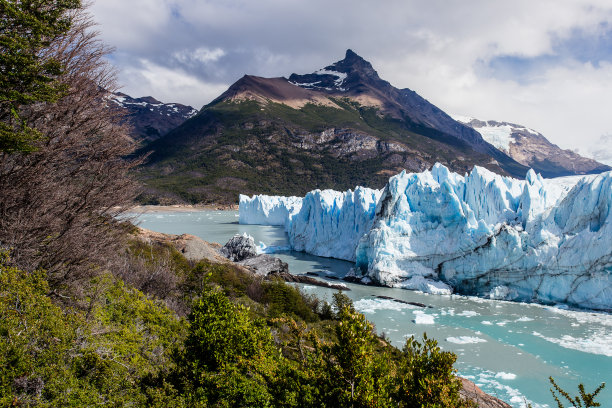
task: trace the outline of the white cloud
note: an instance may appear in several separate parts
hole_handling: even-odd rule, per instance
[[[185,63],[189,63],[195,61],[205,64],[213,62],[217,62],[221,58],[227,54],[223,49],[219,48],[210,49],[205,47],[200,47],[193,51],[185,50],[177,51],[172,55],[179,61]]]
[[[602,163],[612,166],[612,134],[605,134],[585,148],[579,150],[579,153],[587,155]]]
[[[179,102],[190,105],[198,109],[204,105],[203,101],[209,102],[227,89],[227,84],[210,83],[177,69],[170,69],[156,64],[147,60],[140,60],[139,65],[133,68],[126,68],[123,73],[125,86],[121,91],[131,95],[140,96],[151,95],[164,102]]]

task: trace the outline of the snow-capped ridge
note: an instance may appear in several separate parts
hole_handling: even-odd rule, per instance
[[[572,174],[588,174],[609,171],[610,167],[591,159],[581,156],[575,152],[562,149],[548,140],[539,132],[526,126],[513,123],[490,120],[483,121],[472,117],[459,115],[450,115],[455,121],[470,127],[479,132],[486,141],[505,153],[518,162],[526,166],[531,167],[548,177],[554,177]]]

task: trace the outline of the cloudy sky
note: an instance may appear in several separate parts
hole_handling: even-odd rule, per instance
[[[612,164],[612,1],[606,0],[333,0],[96,0],[91,10],[105,42],[117,48],[110,61],[118,68],[123,91],[135,97],[151,95],[165,102],[179,102],[199,108],[213,99],[244,74],[264,76],[288,76],[293,72],[308,73],[343,58],[346,49],[350,48],[371,62],[382,78],[399,88],[410,88],[449,113],[518,123],[538,130],[555,143]]]

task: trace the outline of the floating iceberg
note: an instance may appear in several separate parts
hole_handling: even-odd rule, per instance
[[[391,178],[382,192],[359,187],[354,192],[314,191],[302,199],[255,196],[251,198],[240,196],[240,223],[273,223],[285,226],[293,249],[318,255],[355,261],[362,277],[386,286],[401,287],[435,293],[450,293],[452,289],[461,293],[498,299],[561,303],[596,309],[612,309],[612,171],[595,176],[544,179],[530,169],[524,181],[498,175],[478,166],[466,177],[451,172],[445,167],[437,163],[431,170],[420,173],[402,173]],[[258,208],[266,208],[266,200],[282,208],[285,199],[292,204],[268,217]]]

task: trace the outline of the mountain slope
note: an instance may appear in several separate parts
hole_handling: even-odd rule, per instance
[[[540,133],[524,126],[506,122],[490,121],[482,121],[468,117],[454,116],[455,119],[477,130],[486,140],[518,162],[533,169],[545,177],[555,177],[571,175],[594,174],[612,170],[611,167],[580,155],[570,150],[564,150],[553,144]]]
[[[402,170],[421,171],[439,161],[457,172],[466,172],[477,164],[499,173],[523,177],[528,169],[486,142],[477,131],[458,122],[414,92],[407,89],[397,89],[378,77],[371,64],[349,50],[344,59],[313,74],[301,75],[293,74],[288,78],[264,78],[247,75],[237,81],[227,91],[169,134],[149,144],[142,151],[151,151],[150,161],[141,171],[140,175],[147,185],[149,197],[166,196],[166,200],[235,202],[239,193],[302,194],[315,188],[347,189],[360,185],[382,188],[389,176]]]
[[[196,114],[197,110],[192,107],[176,103],[163,103],[150,96],[139,98],[135,98],[120,92],[109,94],[108,99],[111,105],[125,112],[127,122],[132,126],[131,136],[137,143],[147,143],[155,140],[163,136]]]

